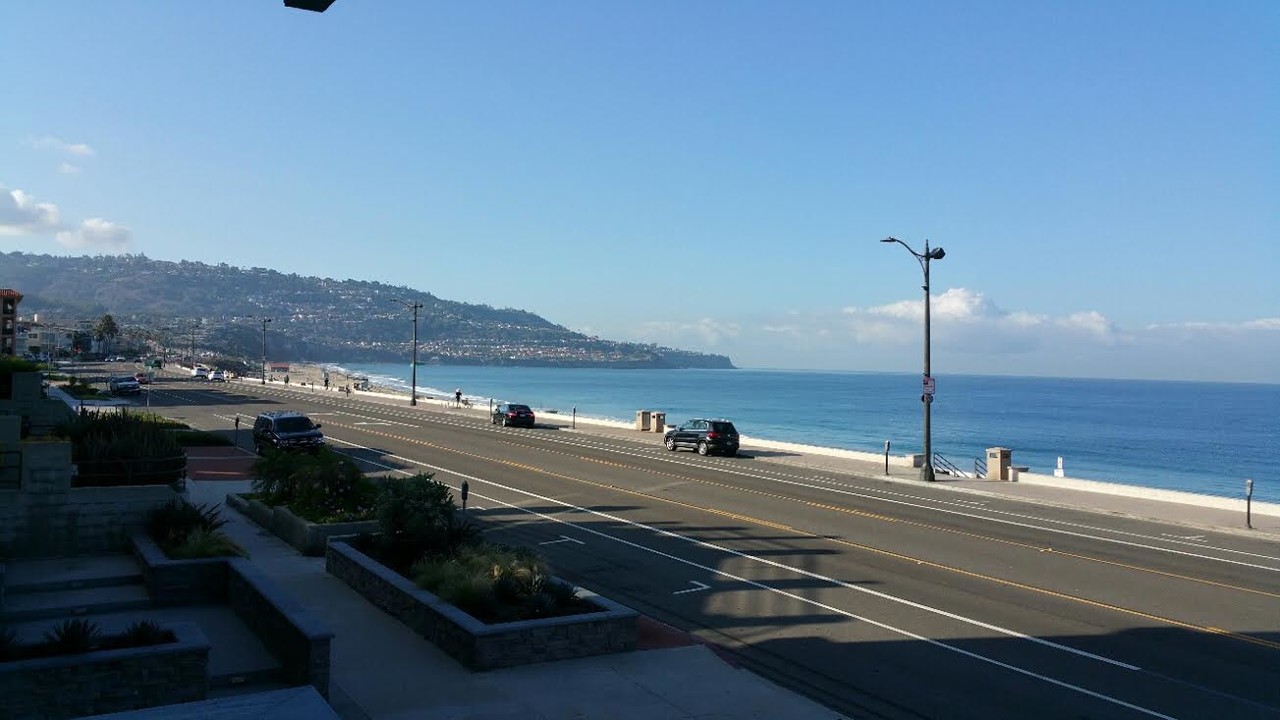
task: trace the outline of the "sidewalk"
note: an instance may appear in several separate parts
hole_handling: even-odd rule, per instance
[[[724,661],[709,648],[677,630],[643,617],[638,651],[483,672],[471,672],[324,571],[324,559],[306,557],[240,515],[224,508],[225,532],[250,552],[250,560],[329,626],[335,634],[331,647],[331,705],[346,720],[581,720],[591,718],[626,720],[736,720],[786,718],[800,720],[835,720],[843,716]],[[192,503],[221,503],[227,493],[249,491],[249,480],[189,480],[185,494]]]

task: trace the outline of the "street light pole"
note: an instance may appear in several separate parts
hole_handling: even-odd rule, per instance
[[[416,387],[416,374],[418,342],[418,312],[425,306],[419,302],[414,302],[398,301],[407,308],[413,309],[413,341],[411,367],[411,389],[410,406],[417,406]]]
[[[924,253],[918,253],[903,241],[893,237],[886,237],[880,242],[901,244],[905,248],[916,258],[922,267],[924,279],[924,357],[922,402],[923,406],[923,429],[924,463],[921,470],[921,479],[931,482],[936,480],[933,462],[931,438],[931,405],[933,398],[934,386],[931,370],[930,261],[943,259],[945,252],[941,247],[931,249],[926,239]]]
[[[272,318],[259,318],[262,324],[262,346],[261,375],[261,385],[265,385],[265,380],[267,372],[267,352],[266,348],[267,328],[267,324],[272,322]]]

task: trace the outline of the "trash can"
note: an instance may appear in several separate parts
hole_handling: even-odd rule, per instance
[[[638,431],[650,431],[651,416],[649,410],[636,410],[636,422],[635,429]]]
[[[652,431],[656,433],[663,433],[665,429],[665,422],[666,412],[658,412],[656,411],[652,413]]]
[[[1009,480],[1009,470],[1011,463],[1011,452],[1010,448],[996,447],[986,449],[986,461],[987,467],[986,478],[996,480]]]

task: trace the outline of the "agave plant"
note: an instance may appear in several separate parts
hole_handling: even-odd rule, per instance
[[[179,498],[173,498],[163,505],[157,506],[147,513],[147,530],[149,535],[166,550],[184,543],[195,530],[202,530],[208,533],[216,533],[227,524],[228,519],[220,517],[220,511],[214,506],[205,504],[193,505]]]
[[[90,652],[100,641],[102,636],[100,628],[91,621],[80,618],[67,620],[53,627],[44,634],[45,640],[50,649],[59,654],[74,654]]]
[[[121,634],[120,640],[123,647],[141,647],[161,644],[174,641],[174,636],[172,631],[163,628],[153,621],[146,620],[133,623]]]
[[[218,531],[211,532],[201,528],[197,528],[188,535],[184,541],[168,550],[169,557],[176,559],[191,559],[235,556],[248,557],[248,553],[241,547],[223,533]]]

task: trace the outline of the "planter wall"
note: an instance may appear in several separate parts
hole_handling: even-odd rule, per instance
[[[170,559],[148,534],[139,531],[132,533],[131,540],[134,553],[142,567],[144,583],[153,603],[158,606],[167,606],[206,603],[222,603],[226,601],[228,581],[227,558]]]
[[[261,639],[281,664],[283,679],[290,684],[310,685],[327,699],[329,691],[331,631],[308,611],[283,592],[252,564],[242,558],[232,558],[227,561],[228,568],[227,601],[240,619]]]
[[[180,560],[169,559],[158,545],[145,533],[134,533],[132,538],[135,554],[143,568],[144,581],[154,605],[178,605],[216,603],[229,605],[237,616],[263,643],[281,664],[282,680],[292,684],[314,686],[324,697],[328,695],[331,631],[245,559],[239,557]]]
[[[305,555],[323,557],[329,538],[378,532],[378,524],[375,520],[338,523],[316,524],[294,515],[288,508],[283,506],[271,507],[255,499],[247,499],[235,494],[227,494],[227,505],[246,515]]]
[[[4,717],[70,718],[202,700],[207,695],[209,643],[196,625],[188,623],[176,623],[170,626],[178,642],[146,647],[99,651],[82,654],[0,663],[0,697],[4,698]]]
[[[577,595],[600,608],[601,612],[489,625],[474,618],[365,555],[347,543],[334,540],[329,544],[326,554],[326,570],[362,595],[373,604],[396,618],[470,669],[485,670],[547,661],[635,650],[637,630],[637,612],[581,588],[575,588]]]

